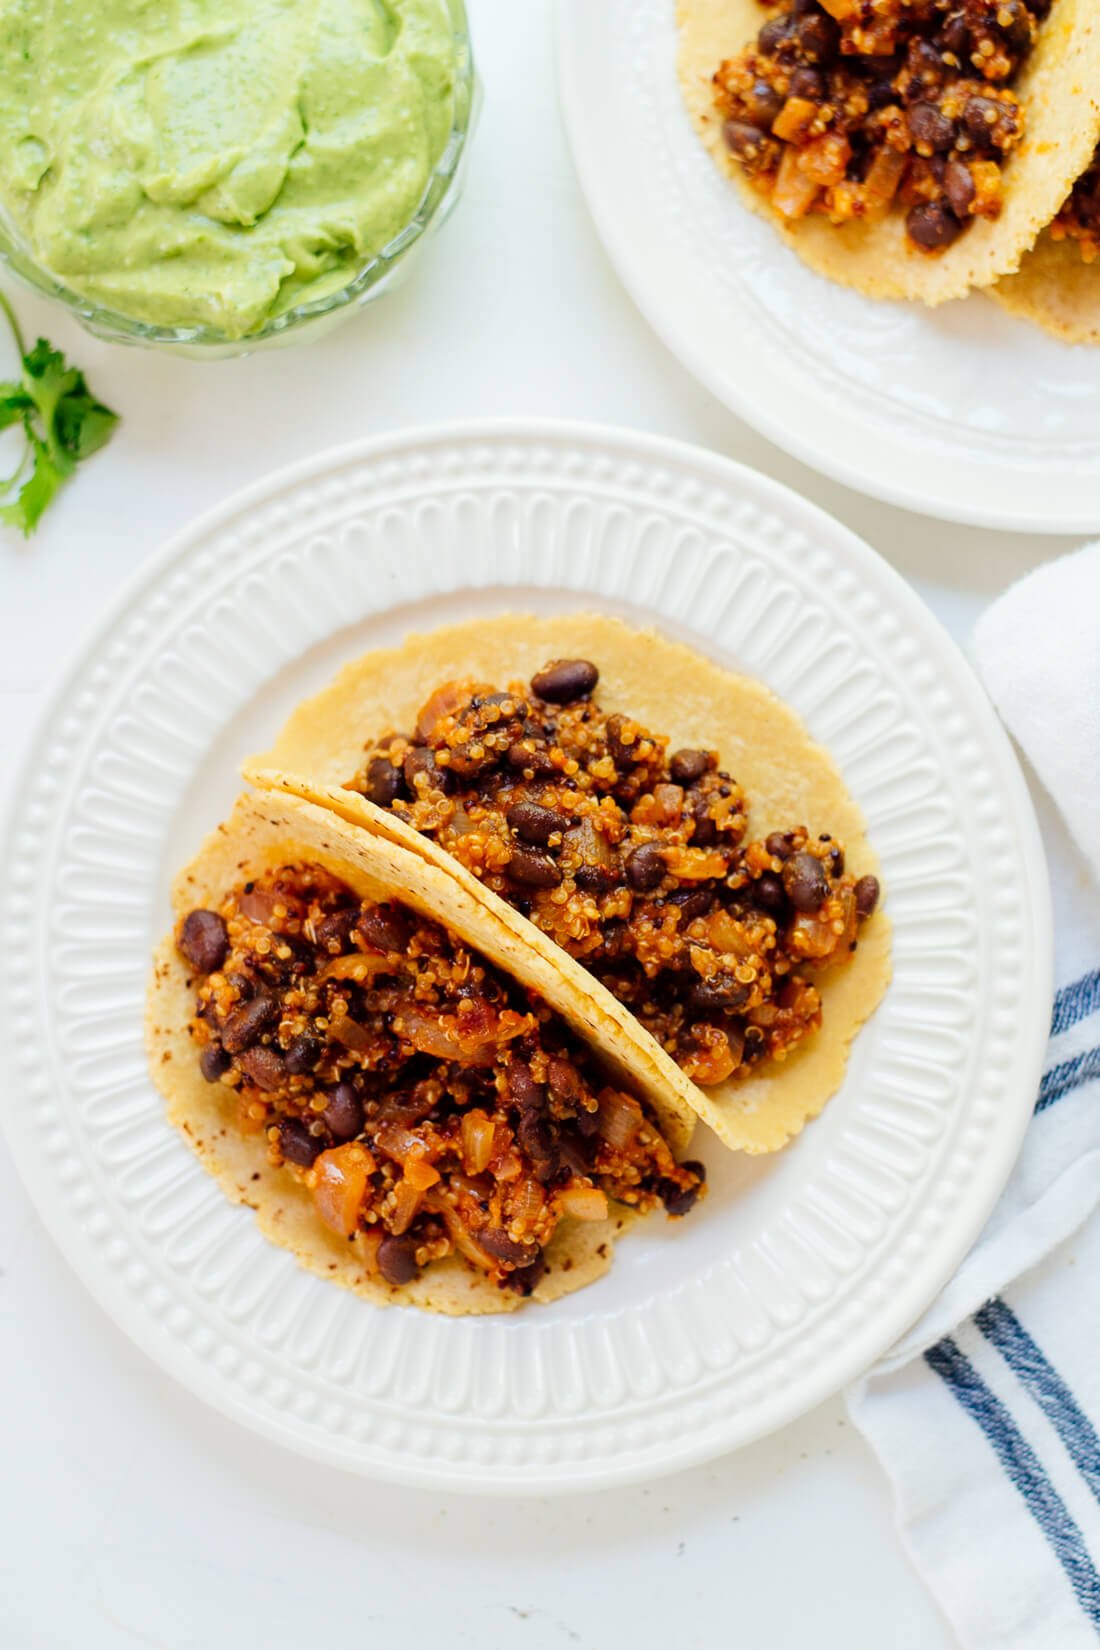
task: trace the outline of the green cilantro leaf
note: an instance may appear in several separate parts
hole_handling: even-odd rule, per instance
[[[18,323],[7,299],[0,292],[0,306],[11,328],[21,359],[22,372],[18,381],[0,381],[0,430],[22,424],[26,444],[22,461],[13,475],[0,482],[0,522],[15,527],[29,537],[65,479],[71,475],[78,463],[106,445],[118,421],[117,415],[92,395],[81,372],[68,365],[63,355],[41,337],[28,353]]]

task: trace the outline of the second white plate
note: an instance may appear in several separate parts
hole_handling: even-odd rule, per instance
[[[1100,527],[1100,351],[1062,345],[979,295],[932,311],[918,305],[877,303],[813,275],[764,221],[750,213],[699,143],[682,106],[676,75],[675,0],[558,0],[559,64],[563,108],[578,170],[599,233],[629,292],[661,338],[713,393],[777,444],[837,480],[892,503],[952,520],[1016,530],[1082,532]]]

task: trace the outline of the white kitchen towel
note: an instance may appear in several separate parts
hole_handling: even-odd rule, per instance
[[[1100,1643],[1100,855],[1100,545],[1037,569],[990,608],[974,635],[974,657],[993,701],[1049,793],[1036,797],[1050,867],[1055,910],[1056,994],[1047,1061],[1023,1151],[1006,1191],[974,1250],[924,1318],[848,1396],[849,1411],[891,1478],[901,1537],[966,1650],[1072,1650]]]

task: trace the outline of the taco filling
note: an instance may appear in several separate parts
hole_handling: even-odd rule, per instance
[[[204,1079],[222,1086],[240,1132],[265,1139],[268,1160],[311,1192],[315,1218],[341,1237],[354,1238],[369,1270],[398,1288],[434,1262],[456,1254],[502,1288],[529,1295],[544,1269],[543,1253],[561,1222],[605,1220],[610,1199],[640,1212],[662,1203],[670,1215],[683,1216],[700,1196],[705,1172],[699,1163],[678,1164],[652,1115],[631,1095],[605,1082],[588,1053],[546,1006],[435,923],[398,904],[364,901],[319,865],[290,864],[234,887],[215,909],[190,909],[177,924],[175,942],[190,971],[195,1001],[190,1036]]]
[[[955,242],[975,218],[996,219],[1002,210],[1005,164],[1024,134],[1024,110],[1011,85],[1029,53],[1052,0],[820,0],[782,0],[771,6],[753,45],[721,64],[713,76],[713,96],[727,150],[754,186],[788,222],[818,212],[837,224],[876,217],[895,206],[904,211],[907,242],[924,253],[935,254]]]
[[[843,845],[826,833],[812,838],[803,826],[774,830],[762,840],[747,840],[747,797],[710,748],[667,750],[668,741],[624,714],[605,715],[593,697],[599,670],[586,659],[552,660],[526,684],[445,683],[427,699],[411,733],[386,733],[370,749],[349,786],[425,834],[579,961],[627,1006],[698,1085],[720,1084],[785,1056],[822,1024],[822,1001],[815,982],[820,971],[848,960],[880,896],[877,878],[846,867]]]
[[[1050,226],[1049,234],[1054,241],[1075,243],[1083,262],[1092,264],[1100,253],[1100,149],[1098,149],[1090,166],[1077,181],[1068,198]]]

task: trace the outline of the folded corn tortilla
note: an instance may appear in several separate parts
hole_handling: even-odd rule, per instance
[[[358,1239],[343,1240],[319,1221],[309,1191],[285,1170],[269,1164],[264,1134],[246,1136],[234,1125],[232,1091],[203,1079],[189,1027],[195,1008],[192,972],[169,934],[157,948],[147,1002],[146,1043],[152,1077],[167,1103],[168,1115],[231,1201],[251,1207],[263,1236],[292,1252],[303,1266],[376,1304],[406,1304],[453,1316],[509,1312],[523,1303],[520,1296],[500,1288],[457,1255],[430,1265],[410,1284],[396,1288],[368,1270]],[[172,886],[172,905],[177,918],[197,907],[216,907],[229,889],[267,869],[293,864],[319,865],[341,879],[363,900],[397,900],[445,926],[504,971],[530,984],[530,969],[516,967],[516,943],[460,885],[421,856],[410,855],[381,836],[350,829],[340,817],[293,796],[270,792],[240,797],[229,820],[214,832]],[[624,1205],[612,1204],[607,1220],[597,1222],[563,1221],[545,1252],[547,1269],[530,1297],[544,1304],[573,1292],[602,1275],[610,1266],[614,1241],[638,1215]],[[615,1058],[615,1047],[588,1010],[573,1022],[621,1084],[634,1087],[633,1072]],[[654,1105],[667,1139],[679,1156],[687,1144],[695,1118],[671,1096]]]
[[[711,747],[748,795],[750,836],[803,824],[814,834],[827,830],[844,843],[850,865],[862,874],[877,874],[878,865],[861,816],[832,759],[811,737],[797,715],[757,682],[729,673],[687,647],[600,615],[580,614],[545,619],[523,614],[481,619],[407,638],[399,648],[375,651],[347,665],[330,686],[295,710],[270,750],[246,763],[245,776],[255,785],[310,799],[366,832],[382,836],[446,872],[468,898],[481,902],[512,939],[511,970],[570,1018],[587,1003],[595,1037],[628,1069],[651,1100],[673,1097],[705,1121],[729,1148],[759,1154],[778,1150],[821,1110],[842,1082],[851,1040],[882,998],[890,977],[890,924],[881,908],[864,928],[852,960],[815,978],[823,1000],[823,1026],[781,1063],[775,1061],[757,1075],[704,1089],[695,1085],[625,1007],[577,962],[431,840],[357,793],[342,788],[361,766],[365,746],[390,729],[410,729],[430,693],[447,680],[470,678],[503,686],[529,678],[552,657],[586,657],[601,670],[596,697],[605,711],[626,713],[679,747]]]
[[[770,15],[757,0],[678,0],[679,48],[678,69],[684,100],[698,135],[720,168],[736,181],[747,204],[778,225],[787,241],[812,270],[878,299],[915,299],[933,306],[990,284],[1016,270],[1090,161],[1100,130],[1100,16],[1091,0],[1056,0],[1021,71],[1011,84],[1024,109],[1026,120],[1023,139],[1006,163],[1004,208],[996,221],[976,219],[954,244],[935,256],[913,249],[905,234],[905,213],[895,208],[878,219],[837,225],[817,212],[792,222],[782,217],[753,186],[722,140],[722,122],[711,98],[711,80],[720,63],[744,50]]]
[[[1036,324],[1054,336],[1070,343],[1100,344],[1100,261],[1088,264],[1081,257],[1076,243],[1072,240],[1054,241],[1045,230],[1033,249],[1025,257],[1018,272],[1003,279],[991,289],[991,294],[1006,311]]]

